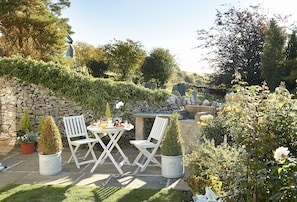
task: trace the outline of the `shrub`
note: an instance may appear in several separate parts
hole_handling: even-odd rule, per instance
[[[273,184],[278,182],[272,180],[263,181],[263,179],[279,179],[285,175],[283,172],[280,176],[276,176],[276,171],[279,171],[272,162],[273,159],[271,155],[275,149],[281,146],[287,147],[291,151],[293,156],[296,156],[297,151],[296,148],[297,143],[296,139],[297,135],[297,102],[288,91],[283,83],[279,87],[275,89],[275,92],[271,93],[266,85],[260,86],[235,86],[236,93],[230,96],[223,110],[219,112],[213,123],[218,122],[217,127],[211,124],[206,125],[203,131],[207,131],[211,133],[209,137],[220,139],[224,133],[232,140],[233,148],[240,152],[241,154],[233,169],[232,173],[236,173],[234,177],[235,182],[233,188],[231,185],[228,192],[231,193],[235,201],[252,201],[255,199],[261,201],[270,200],[271,197],[275,197],[275,191],[269,183]],[[288,190],[288,184],[284,183],[279,183],[279,191]],[[215,137],[218,130],[218,126],[223,132],[219,132],[219,137]],[[288,177],[285,181],[296,180],[296,175],[295,178]],[[209,161],[209,156],[204,157],[200,157]],[[208,167],[216,166],[210,164]],[[268,170],[263,170],[264,167]],[[241,173],[236,170],[241,170]],[[223,189],[225,187],[223,182]],[[217,159],[223,159],[218,157]]]
[[[39,152],[44,155],[55,154],[59,152],[63,149],[62,144],[62,142],[59,130],[58,129],[52,116],[47,116],[44,121],[44,122],[38,142],[38,152]]]
[[[82,106],[97,113],[95,118],[100,118],[104,116],[104,107],[107,102],[111,103],[115,100],[121,100],[129,106],[135,104],[136,101],[141,100],[146,100],[151,106],[157,102],[164,102],[170,94],[164,90],[155,90],[153,91],[136,85],[131,82],[115,82],[109,79],[95,79],[89,76],[83,75],[72,70],[70,70],[60,65],[52,63],[46,63],[41,61],[37,61],[16,56],[11,58],[0,58],[0,76],[12,77],[16,77],[25,82],[41,85],[78,103]]]
[[[24,108],[23,111],[24,114],[21,120],[20,130],[23,132],[25,132],[32,131],[33,129],[32,125],[30,121],[30,116],[29,118],[28,112],[26,108]]]
[[[237,150],[231,147],[226,143],[226,139],[221,145],[215,146],[213,139],[212,141],[204,138],[204,142],[200,145],[197,150],[185,156],[185,164],[190,170],[190,175],[185,180],[191,188],[193,193],[198,194],[205,194],[205,186],[209,187],[222,197],[228,195],[230,188],[235,186],[236,182],[235,181],[234,176],[237,171],[239,174],[241,169],[235,169],[236,164],[240,161],[240,152]]]
[[[162,155],[169,156],[178,156],[183,154],[182,143],[183,140],[182,139],[180,130],[179,125],[178,118],[179,114],[175,112],[175,114],[174,112],[170,118],[170,121],[160,146]]]

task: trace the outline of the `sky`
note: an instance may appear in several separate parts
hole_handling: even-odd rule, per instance
[[[294,14],[295,4],[295,0],[202,0],[104,0],[70,0],[71,6],[63,10],[62,17],[69,18],[69,23],[75,33],[71,35],[74,42],[85,42],[96,47],[114,42],[114,39],[124,41],[130,39],[134,41],[138,41],[142,44],[145,51],[149,54],[153,49],[158,48],[168,49],[182,71],[198,73],[209,73],[213,71],[203,59],[205,50],[197,48],[199,42],[197,39],[197,30],[203,29],[208,30],[214,25],[216,10],[224,11],[230,6],[223,6],[223,4],[231,5],[237,8],[246,8],[250,5],[255,5],[260,4],[268,14],[276,13],[281,14]],[[296,14],[290,18],[297,20]]]

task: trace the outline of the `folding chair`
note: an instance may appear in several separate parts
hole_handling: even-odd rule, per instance
[[[88,135],[87,129],[85,123],[83,115],[78,115],[80,116],[75,116],[63,117],[64,124],[68,142],[71,153],[71,155],[68,161],[69,164],[73,158],[77,168],[80,168],[80,165],[96,162],[97,159],[93,149],[95,145],[98,141],[94,138],[90,138]],[[77,155],[78,151],[82,151],[82,149],[78,150],[81,145],[88,145],[88,149],[86,153],[83,157],[78,157]],[[92,159],[90,160],[86,160],[86,159],[91,152]]]
[[[159,161],[155,158],[156,153],[159,147],[165,132],[166,128],[168,124],[168,120],[169,119],[165,118],[156,117],[152,127],[151,131],[147,140],[132,140],[131,139],[130,144],[134,145],[140,152],[137,156],[132,164],[132,166],[136,165],[140,167],[142,169],[139,171],[143,172],[149,164],[151,162],[155,163],[157,166],[161,167],[161,165]],[[144,162],[140,162],[142,157],[144,157]]]

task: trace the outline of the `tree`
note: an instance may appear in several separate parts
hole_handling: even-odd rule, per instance
[[[280,83],[284,74],[284,70],[283,66],[285,61],[286,56],[284,48],[286,37],[284,31],[277,24],[276,20],[273,18],[270,22],[269,28],[267,31],[265,39],[265,44],[263,49],[263,53],[261,55],[261,70],[262,74],[270,89],[270,90],[274,90]]]
[[[125,41],[116,40],[115,38],[114,43],[109,44],[105,45],[104,50],[105,50],[107,54],[107,58],[109,66],[109,70],[115,73],[116,73],[119,78],[119,80],[128,81],[132,81],[133,77],[140,69],[141,64],[143,61],[145,56],[145,52],[142,48],[142,44],[139,42],[135,42],[129,39],[128,39],[124,42]]]
[[[177,66],[175,62],[174,57],[170,54],[169,50],[167,50],[160,48],[155,48],[150,54],[150,56],[146,57],[141,67],[141,71],[143,74],[144,80],[147,81],[156,82],[158,86],[161,86],[167,82],[170,78],[173,72]]]
[[[291,35],[290,35],[286,51],[286,59],[284,67],[284,71],[285,73],[284,78],[286,85],[287,89],[291,92],[296,90],[297,69],[297,43],[296,30],[293,30]]]
[[[91,74],[97,78],[100,74],[102,77],[101,73],[105,72],[107,67],[104,67],[108,65],[107,64],[106,54],[102,47],[98,46],[97,48],[87,43],[78,41],[74,44],[74,48],[76,53],[76,61],[78,65],[81,72],[85,72],[86,71],[86,67],[90,69]],[[100,67],[99,69],[97,68]]]
[[[211,67],[217,70],[217,72],[212,79],[213,84],[219,84],[223,83],[229,86],[234,77],[235,70],[241,74],[244,81],[251,85],[258,84],[263,81],[260,70],[260,54],[263,48],[265,34],[267,25],[266,20],[266,16],[259,13],[259,6],[252,6],[243,10],[232,7],[225,12],[217,11],[215,23],[215,26],[208,31],[204,30],[198,30],[198,40],[202,42],[198,48],[204,48],[209,50],[206,60],[209,62]]]
[[[103,60],[99,61],[99,62],[94,59],[90,59],[87,63],[87,67],[90,69],[90,73],[91,73],[93,77],[104,77],[105,75],[106,70],[107,72],[108,66]]]
[[[288,42],[286,53],[286,59],[288,60],[292,59],[296,59],[297,57],[297,41],[296,30],[293,30],[291,36],[290,34],[290,38]]]
[[[60,0],[55,2],[44,0],[22,0],[14,1],[0,0],[0,28],[1,36],[0,45],[4,53],[4,55],[9,56],[17,54],[35,59],[47,61],[51,60],[55,60],[57,61],[66,49],[66,36],[71,33],[71,28],[67,23],[68,19],[60,18],[62,8],[71,6],[69,0]]]

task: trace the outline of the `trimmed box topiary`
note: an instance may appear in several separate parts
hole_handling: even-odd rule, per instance
[[[62,159],[61,155],[63,147],[62,144],[61,136],[59,131],[52,116],[48,116],[44,119],[44,123],[42,125],[41,133],[39,137],[38,145],[39,159],[39,171],[41,175],[52,175],[60,173],[62,170]]]
[[[38,151],[39,153],[44,155],[55,154],[59,152],[63,149],[61,137],[58,127],[56,125],[54,120],[52,116],[47,116],[44,120],[38,142]]]
[[[183,153],[182,140],[178,119],[179,115],[176,111],[170,118],[169,126],[166,130],[165,135],[160,146],[161,148],[161,164],[162,176],[168,178],[178,178],[182,177],[184,173],[183,158]]]

